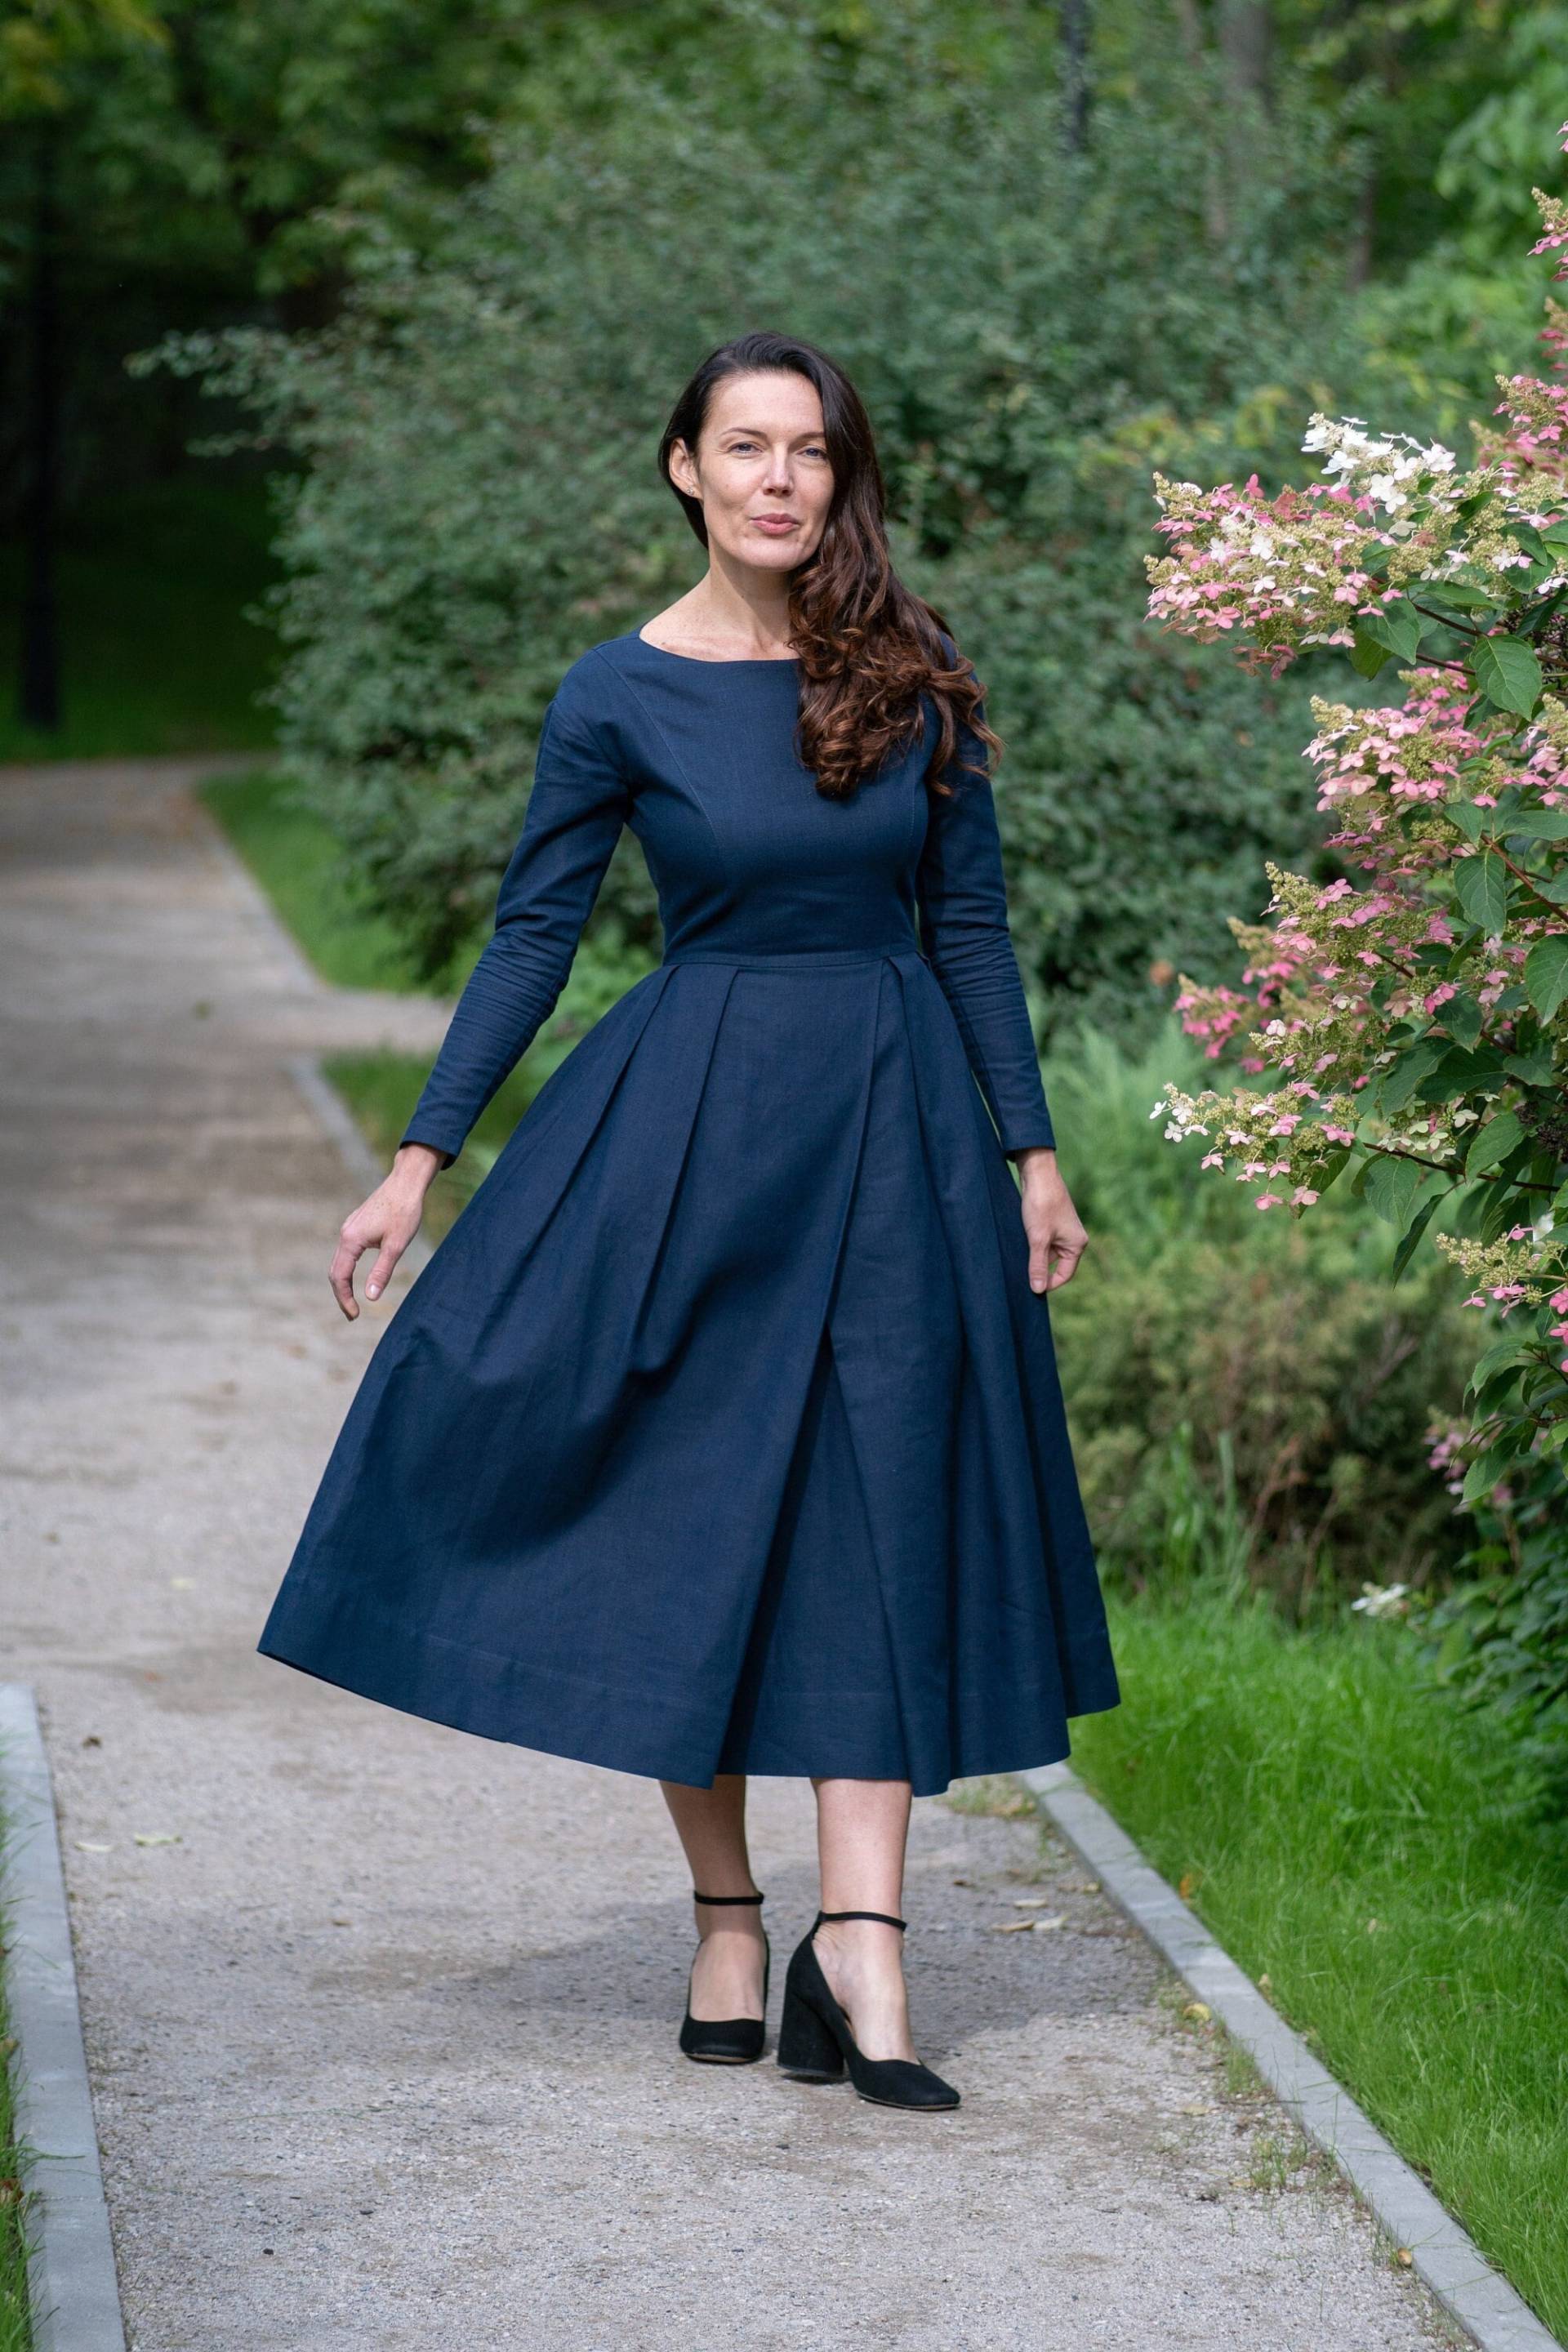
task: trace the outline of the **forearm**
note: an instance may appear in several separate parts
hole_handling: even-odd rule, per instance
[[[440,1051],[401,1139],[405,1148],[418,1145],[450,1160],[458,1155],[469,1130],[553,1010],[569,970],[575,933],[563,927],[562,936],[537,919],[498,928],[477,962],[454,1009]]]
[[[986,1097],[1006,1154],[1016,1159],[1033,1151],[1054,1152],[1056,1139],[1039,1074],[1038,1059],[1010,939],[1004,925],[987,925],[936,938],[929,958],[952,1009],[971,1066]]]

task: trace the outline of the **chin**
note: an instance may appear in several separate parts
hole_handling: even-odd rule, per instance
[[[735,551],[742,560],[757,569],[771,571],[791,571],[806,560],[813,550],[803,546],[797,537],[784,541],[773,541],[749,540],[743,550]]]

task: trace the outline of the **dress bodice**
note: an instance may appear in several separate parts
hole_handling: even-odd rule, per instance
[[[612,709],[604,718],[630,782],[626,823],[639,840],[658,894],[667,958],[700,949],[757,956],[802,950],[918,950],[915,878],[925,825],[927,791],[920,780],[930,752],[931,712],[919,741],[845,801],[821,795],[795,746],[800,667],[793,660],[710,662],[674,656],[635,637],[610,649]]]
[[[963,728],[944,796],[924,782],[938,720],[924,697],[921,733],[842,801],[825,797],[797,754],[799,663],[790,660],[705,661],[672,654],[631,633],[591,647],[568,669],[546,713],[524,825],[499,889],[495,929],[459,1000],[439,1056],[404,1137],[456,1155],[469,1128],[555,1005],[610,856],[624,826],[638,839],[658,895],[666,961],[908,954],[929,965],[945,995],[1005,1150],[1054,1141],[1010,934],[994,808],[980,738]]]

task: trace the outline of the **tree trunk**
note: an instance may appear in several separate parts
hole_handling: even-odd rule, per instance
[[[32,257],[27,301],[28,343],[26,436],[27,486],[23,519],[26,572],[17,709],[23,725],[57,731],[62,719],[56,574],[59,457],[60,351],[55,174],[55,135],[51,126],[42,126],[35,146]]]
[[[1089,101],[1089,0],[1062,0],[1060,22],[1065,133],[1068,154],[1075,156],[1082,155],[1087,149]]]
[[[1270,95],[1273,41],[1273,26],[1269,0],[1219,0],[1216,19],[1219,51],[1232,89],[1267,108]]]

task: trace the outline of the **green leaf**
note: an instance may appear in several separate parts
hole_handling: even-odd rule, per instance
[[[1459,581],[1444,581],[1443,583],[1417,582],[1410,593],[1424,604],[1445,603],[1463,613],[1494,608],[1500,600],[1495,593]]]
[[[1555,936],[1538,940],[1529,950],[1524,968],[1524,984],[1530,1003],[1543,1021],[1551,1021],[1568,994],[1568,936]]]
[[[1365,634],[1358,622],[1355,625],[1353,643],[1347,655],[1352,666],[1360,676],[1373,679],[1390,658],[1389,650]]]
[[[1444,803],[1443,814],[1472,843],[1478,841],[1482,832],[1494,823],[1494,813],[1467,800],[1454,800]]]
[[[1379,1091],[1380,1107],[1387,1114],[1402,1108],[1412,1097],[1420,1083],[1440,1066],[1451,1049],[1446,1039],[1422,1039],[1391,1066],[1384,1076]]]
[[[1454,1042],[1468,1050],[1474,1047],[1479,1035],[1484,1016],[1477,999],[1462,990],[1439,1008],[1439,1015]]]
[[[1509,816],[1506,828],[1509,833],[1536,839],[1568,839],[1568,810],[1559,809],[1519,810]]]
[[[1475,1366],[1470,1377],[1469,1389],[1473,1391],[1501,1370],[1521,1367],[1535,1360],[1531,1347],[1519,1339],[1504,1339],[1485,1351]]]
[[[1527,718],[1534,709],[1543,688],[1540,662],[1533,649],[1520,638],[1506,635],[1483,637],[1471,649],[1467,667],[1479,688],[1501,709]]]
[[[1499,1371],[1475,1386],[1473,1409],[1477,1414],[1496,1412],[1510,1401],[1517,1402],[1522,1400],[1526,1385],[1521,1368],[1515,1366]]]
[[[1505,862],[1496,853],[1489,851],[1460,861],[1454,869],[1455,891],[1467,919],[1478,925],[1488,937],[1500,934],[1507,919],[1510,878]]]
[[[1498,1167],[1523,1139],[1524,1130],[1514,1112],[1504,1111],[1485,1124],[1472,1140],[1465,1158],[1465,1171],[1467,1178],[1476,1177]]]
[[[1402,598],[1393,604],[1378,607],[1375,611],[1356,614],[1354,625],[1358,637],[1363,636],[1404,661],[1414,661],[1419,651],[1423,629],[1423,618],[1405,599]]]
[[[1469,1504],[1485,1498],[1508,1473],[1513,1456],[1500,1449],[1493,1448],[1471,1464],[1464,1481],[1461,1499]]]
[[[1407,1227],[1398,1245],[1393,1264],[1391,1280],[1397,1283],[1409,1263],[1430,1219],[1445,1194],[1436,1190],[1419,1207]]]
[[[1411,1203],[1422,1178],[1422,1171],[1412,1161],[1381,1154],[1369,1161],[1363,1193],[1373,1213],[1384,1221],[1405,1228]]]
[[[1335,1183],[1351,1159],[1351,1146],[1334,1146],[1311,1178],[1313,1187],[1321,1195]]]
[[[1549,524],[1542,529],[1541,535],[1543,541],[1556,551],[1561,552],[1568,551],[1568,517]]]
[[[1528,523],[1511,520],[1506,527],[1508,536],[1536,562],[1551,566],[1554,563],[1554,553],[1542,534]]]
[[[1457,1045],[1449,1049],[1432,1075],[1417,1087],[1417,1100],[1426,1104],[1458,1099],[1472,1092],[1498,1092],[1506,1080],[1500,1058],[1491,1048],[1469,1052]]]
[[[1568,904],[1568,870],[1553,876],[1531,876],[1530,884],[1536,895],[1553,904]]]
[[[1531,1086],[1546,1087],[1555,1083],[1556,1074],[1554,1059],[1549,1048],[1542,1045],[1535,1046],[1527,1053],[1518,1053],[1506,1055],[1504,1066],[1510,1075]]]

